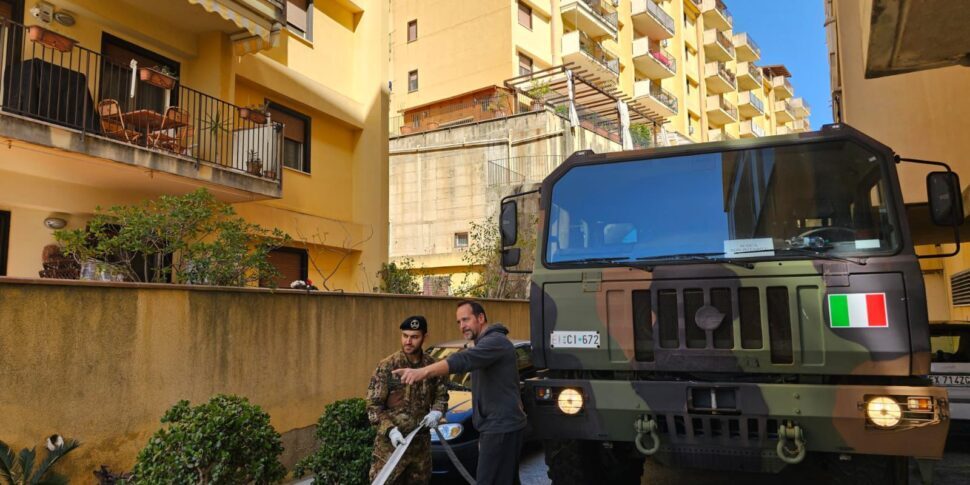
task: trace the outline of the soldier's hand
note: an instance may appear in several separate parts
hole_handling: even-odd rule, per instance
[[[410,385],[425,379],[426,375],[423,368],[419,369],[402,368],[391,371],[396,376],[405,384]]]
[[[430,428],[435,428],[442,417],[442,413],[436,410],[432,410],[423,418],[420,424],[423,426]]]
[[[396,426],[389,431],[388,436],[393,447],[396,448],[401,445],[405,443],[406,441],[404,437]]]

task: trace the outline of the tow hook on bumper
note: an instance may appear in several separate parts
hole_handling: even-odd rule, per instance
[[[806,450],[804,436],[802,429],[796,424],[790,422],[783,424],[779,427],[778,436],[779,440],[776,449],[777,454],[780,459],[786,463],[791,464],[798,464],[805,458]]]
[[[634,441],[637,450],[647,456],[655,454],[660,449],[660,441],[656,431],[658,426],[653,419],[646,419],[643,415],[635,421],[634,426],[637,433]],[[650,446],[646,446],[643,442],[645,435],[649,436]]]

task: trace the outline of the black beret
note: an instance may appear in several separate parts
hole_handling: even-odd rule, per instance
[[[427,332],[427,322],[424,316],[417,315],[407,317],[401,324],[400,327],[401,330],[419,330],[425,333]]]

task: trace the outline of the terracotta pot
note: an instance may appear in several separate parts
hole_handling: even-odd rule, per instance
[[[240,118],[245,119],[257,124],[265,124],[267,121],[267,114],[262,112],[257,111],[249,108],[240,108],[239,111]]]
[[[28,36],[31,41],[36,42],[55,49],[62,52],[68,52],[74,47],[76,41],[60,34],[56,33],[38,25],[32,25],[28,27]]]
[[[264,170],[262,173],[263,177],[266,178],[271,179],[275,179],[276,175],[275,171],[271,170]]]
[[[254,175],[260,176],[262,171],[262,161],[256,160],[248,160],[247,163],[247,172]]]
[[[176,78],[150,68],[143,67],[139,69],[139,77],[141,81],[163,89],[173,89],[176,82]]]

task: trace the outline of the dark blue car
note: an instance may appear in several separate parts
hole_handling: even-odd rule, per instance
[[[449,404],[439,428],[448,444],[466,469],[474,477],[478,461],[478,442],[479,434],[472,424],[471,374],[455,374],[450,376],[449,385]],[[432,430],[432,481],[438,483],[465,483],[449,458],[436,433]],[[531,343],[526,340],[512,340],[517,356],[520,380],[535,376],[535,370],[531,358]],[[464,349],[468,342],[463,339],[437,344],[429,348],[428,354],[439,360]]]

